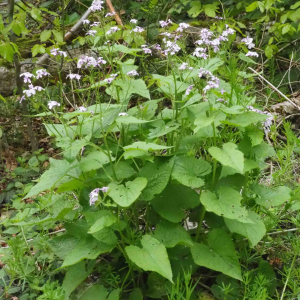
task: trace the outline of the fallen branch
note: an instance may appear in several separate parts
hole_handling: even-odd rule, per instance
[[[250,67],[248,67],[251,71],[258,75],[258,77],[265,81],[268,85],[278,93],[288,101],[296,108],[299,110],[300,110],[300,107],[298,106],[285,95],[273,85],[266,79],[262,76],[256,71]]]

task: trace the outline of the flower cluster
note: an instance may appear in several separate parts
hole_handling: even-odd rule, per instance
[[[45,76],[50,76],[50,75],[47,71],[46,69],[40,69],[36,71],[36,79],[37,79],[41,78]]]
[[[117,74],[111,74],[109,78],[104,79],[104,81],[110,83],[108,84],[112,83],[112,81],[119,75]]]
[[[191,92],[194,86],[195,85],[190,85],[186,90],[185,95],[189,95]]]
[[[143,50],[143,51],[145,54],[149,54],[152,55],[152,52],[150,48],[149,49],[147,45],[143,45],[141,46]]]
[[[186,23],[180,23],[178,28],[175,30],[178,32],[183,32],[185,28],[186,30],[190,25]]]
[[[59,105],[61,104],[56,101],[49,101],[48,104],[49,109],[51,109],[55,107],[56,106],[61,106]]]
[[[110,30],[109,30],[105,33],[108,35],[116,32],[120,30],[117,26],[113,26],[115,27],[111,27]]]
[[[82,75],[76,74],[71,74],[67,75],[67,79],[68,78],[72,79],[70,80],[75,79],[80,80],[81,76]]]
[[[253,38],[251,38],[247,36],[247,37],[241,40],[242,43],[243,41],[249,50],[253,48],[256,45],[253,42]],[[251,57],[256,57],[260,56],[255,52],[251,51],[248,51],[246,55],[246,56]]]
[[[169,52],[172,56],[173,55],[180,51],[182,49],[175,43],[177,42],[166,41],[166,49],[162,51],[165,55],[168,55]]]
[[[130,71],[126,74],[129,76],[137,76],[140,74],[135,70],[131,70],[133,71]]]
[[[27,72],[20,74],[20,77],[24,77],[23,79],[24,83],[31,83],[31,78],[36,76],[34,76],[34,75],[28,72]]]
[[[89,202],[90,206],[94,205],[96,201],[97,201],[99,196],[99,192],[102,191],[103,193],[107,193],[109,188],[110,187],[104,187],[100,188],[97,188],[91,191],[91,193],[89,195],[90,200]]]
[[[99,0],[94,0],[92,3],[91,8],[90,6],[90,10],[94,12],[95,11],[101,11],[103,8],[103,6],[102,6],[104,2],[105,1]]]
[[[168,27],[166,26],[170,25],[174,23],[169,19],[166,21],[162,21],[164,20],[159,21],[161,27]]]
[[[104,16],[107,17],[111,17],[115,15],[116,14],[114,10],[112,13],[108,13]]]
[[[137,26],[130,32],[142,33],[141,32],[145,31],[145,29],[141,27]]]
[[[81,56],[77,63],[77,68],[82,68],[82,67],[84,64],[86,68],[90,66],[96,67],[100,67],[102,65],[107,63],[108,62],[101,57],[100,56],[97,60],[93,57],[91,57],[83,55],[84,56]]]
[[[266,120],[262,122],[264,132],[267,136],[270,131],[270,128],[273,122],[274,118],[272,114],[268,112],[262,111],[258,109],[256,109],[252,106],[247,106],[247,108],[250,112],[251,111],[264,115],[268,115],[269,116]]]
[[[67,53],[64,51],[60,51],[59,48],[55,48],[51,50],[50,53],[51,55],[56,56],[60,56],[67,57]]]
[[[94,35],[98,32],[95,30],[90,30],[85,34],[91,36],[96,36]]]

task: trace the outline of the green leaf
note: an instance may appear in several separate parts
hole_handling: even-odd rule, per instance
[[[179,156],[175,158],[174,166],[172,173],[172,178],[176,179],[176,180],[184,185],[191,187],[198,188],[204,185],[204,180],[198,177],[203,177],[211,172],[211,165],[203,159],[196,159],[195,157],[183,156]]]
[[[246,12],[250,12],[254,11],[257,7],[257,1],[254,2],[250,4],[250,5],[246,7]]]
[[[189,84],[181,81],[174,81],[174,80],[173,76],[168,76],[168,77],[156,74],[152,74],[153,79],[157,80],[157,83],[160,88],[163,92],[167,94],[174,95],[175,93],[179,93],[183,92],[188,88]]]
[[[62,33],[56,30],[52,30],[52,32],[56,41],[57,41],[57,43],[61,44],[65,41],[64,40]]]
[[[48,41],[50,39],[51,35],[51,30],[45,30],[41,32],[40,36],[40,40],[41,42]]]
[[[185,209],[194,208],[199,205],[199,196],[196,191],[192,189],[182,185],[175,185],[169,184],[163,192],[151,201],[151,204],[157,213],[164,218],[169,221],[174,223],[181,222],[185,215]]]
[[[126,159],[132,158],[135,157],[147,157],[151,155],[154,151],[168,149],[173,147],[171,147],[165,146],[152,143],[140,142],[136,142],[132,144],[124,147],[123,149],[125,150],[124,157]]]
[[[131,245],[126,247],[125,250],[130,260],[136,264],[139,267],[146,271],[153,271],[158,273],[173,283],[172,278],[172,271],[167,252],[165,246],[158,241],[158,240],[154,238],[149,235],[144,235],[141,240],[142,249],[136,246]]]
[[[143,189],[146,187],[147,183],[147,179],[142,177],[139,177],[132,181],[126,181],[125,186],[122,184],[118,184],[114,182],[112,182],[109,186],[109,196],[119,205],[123,207],[127,207],[131,205],[140,195]]]
[[[287,201],[289,201],[291,197],[290,192],[291,194],[291,191],[288,187],[284,186],[275,187],[273,188],[269,188],[265,186],[257,184],[255,184],[252,188],[252,190],[257,196],[255,200],[257,204],[261,205],[268,208],[272,206],[277,206],[282,204]]]
[[[99,241],[92,237],[88,237],[88,238],[83,239],[76,245],[74,249],[70,251],[68,255],[66,257],[61,267],[62,268],[68,266],[73,265],[83,260],[84,259],[96,259],[99,255],[103,253],[110,252],[114,247],[114,245],[109,245]]]
[[[229,187],[221,186],[217,192],[217,196],[214,192],[206,191],[202,192],[200,199],[201,202],[205,207],[207,211],[212,212],[220,216],[230,219],[234,219],[244,223],[252,223],[251,219],[249,219],[247,210],[240,204],[242,197],[239,192]]]
[[[44,172],[41,177],[39,182],[34,186],[32,187],[30,191],[24,198],[25,199],[36,195],[43,191],[56,187],[66,182],[70,181],[74,179],[73,177],[78,178],[81,173],[78,167],[78,161],[76,160],[71,163],[71,164],[64,160],[57,160],[50,158],[50,169]]]
[[[183,244],[187,246],[192,246],[193,244],[191,237],[189,235],[185,229],[179,224],[172,223],[165,220],[162,220],[156,227],[155,231],[155,235],[154,237],[162,243],[168,248],[170,248],[174,247],[178,244]]]
[[[298,9],[296,8],[300,7],[300,1],[299,1],[294,4],[290,6],[290,9]]]
[[[82,261],[70,267],[69,267],[64,278],[62,286],[65,292],[65,297],[68,298],[69,296],[83,280],[85,280],[92,271],[94,263],[92,264],[87,268],[86,267],[86,262]]]
[[[10,62],[14,61],[13,60],[13,56],[15,52],[15,50],[13,46],[9,43],[0,43],[0,55],[6,60]]]
[[[108,292],[104,286],[102,285],[93,285],[84,291],[84,293],[80,297],[81,300],[87,300],[104,299],[102,300],[107,299],[108,293]]]
[[[140,124],[147,123],[150,121],[134,118],[136,117],[130,116],[120,116],[116,118],[116,123],[119,124]]]
[[[255,146],[261,144],[262,140],[263,142],[264,135],[263,131],[257,127],[248,127],[246,131],[248,137],[250,138],[252,146]]]
[[[238,280],[242,280],[241,270],[237,255],[232,241],[230,236],[222,229],[214,229],[209,233],[208,238],[208,245],[200,244],[194,244],[191,250],[192,255],[195,262],[197,264],[213,270],[221,272]]]
[[[217,8],[215,4],[205,4],[207,5],[203,5],[204,11],[206,15],[212,18],[215,18],[216,17],[216,13],[215,12]]]
[[[143,300],[143,294],[140,288],[134,288],[130,294],[129,296],[129,300]]]
[[[283,35],[289,32],[291,28],[291,24],[286,24],[282,29],[282,33]]]
[[[116,289],[112,291],[109,295],[107,299],[108,300],[119,300],[120,292],[121,294],[121,289]]]
[[[180,125],[174,121],[170,121],[170,122],[166,124],[161,120],[161,122],[159,122],[157,127],[154,129],[150,129],[150,132],[148,136],[149,139],[152,139],[163,136],[171,132],[176,130]]]
[[[222,123],[231,125],[245,127],[252,124],[255,124],[262,121],[266,120],[268,117],[268,115],[265,115],[250,111],[238,115],[229,120],[223,121]]]
[[[101,212],[100,210],[101,215],[99,215],[99,219],[91,226],[88,232],[90,234],[92,234],[102,230],[103,229],[110,226],[116,222],[117,220],[116,216],[111,212],[109,211],[102,210]]]
[[[66,257],[75,247],[79,242],[79,238],[72,236],[68,234],[63,234],[65,235],[58,236],[50,239],[47,243],[52,251],[61,259],[65,259]]]
[[[96,151],[89,153],[87,156],[82,158],[79,164],[79,168],[84,172],[89,172],[87,171],[95,170],[100,168],[104,165],[110,162],[108,155],[105,152]],[[112,155],[111,158],[113,162],[115,159]]]
[[[190,3],[191,7],[188,11],[189,16],[193,18],[196,18],[202,11],[201,6],[201,2],[199,1],[193,1]]]
[[[214,158],[219,161],[222,165],[230,167],[237,170],[238,172],[242,173],[244,168],[244,156],[242,152],[238,150],[237,149],[237,145],[236,145],[232,143],[227,143],[223,144],[223,150],[216,147],[211,147],[207,150],[212,156]]]
[[[224,218],[227,226],[231,232],[234,232],[246,237],[249,241],[251,245],[251,247],[253,247],[258,244],[259,241],[263,238],[266,233],[266,229],[264,223],[259,215],[252,211],[248,211],[249,217],[249,219],[253,222],[251,223],[243,223],[236,220],[235,220]]]
[[[257,272],[264,275],[264,276],[268,281],[267,288],[270,295],[271,296],[273,296],[275,294],[277,285],[277,281],[275,272],[273,267],[268,261],[262,260],[261,260],[258,267]]]
[[[169,181],[174,163],[174,160],[169,160],[166,162],[159,160],[155,160],[154,163],[147,163],[144,168],[140,169],[139,176],[147,178],[148,182],[146,187],[142,193],[142,197],[146,200],[152,200],[155,195],[160,194],[164,190],[167,185]]]

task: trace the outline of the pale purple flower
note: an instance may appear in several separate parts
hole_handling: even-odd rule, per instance
[[[113,26],[115,27],[111,27],[110,30],[109,29],[106,33],[107,35],[110,34],[114,33],[120,30],[117,26]]]
[[[90,30],[85,34],[91,36],[96,36],[94,35],[98,32],[95,30]]]
[[[68,78],[72,79],[70,80],[75,79],[80,80],[81,76],[82,75],[76,74],[71,74],[67,75],[67,79]]]
[[[102,23],[100,22],[94,22],[89,26],[92,27],[98,26]]]
[[[187,68],[188,64],[186,63],[182,63],[180,67],[179,66],[179,70],[185,70]]]
[[[37,91],[41,91],[45,89],[40,86],[37,86],[29,85],[30,88],[36,90]]]
[[[167,41],[166,46],[167,48],[163,51],[166,56],[169,52],[172,56],[173,55],[180,51],[181,49],[175,42]]]
[[[25,96],[23,95],[20,100],[19,103],[22,103],[23,100],[25,100]]]
[[[86,20],[83,20],[83,24],[90,24],[90,21],[88,19],[84,19]]]
[[[98,190],[100,190],[104,193],[108,193],[107,192],[109,189],[109,187],[103,187]]]
[[[50,53],[51,55],[56,56],[58,55],[62,56],[67,57],[67,53],[63,51],[60,51],[59,48],[55,48],[51,50]]]
[[[140,33],[144,31],[145,31],[145,29],[141,27],[137,26],[130,32],[135,32]]]
[[[270,128],[273,122],[274,118],[272,114],[264,111],[262,111],[258,109],[256,109],[251,106],[247,106],[247,108],[251,111],[253,111],[260,114],[267,115],[270,117],[266,119],[266,120],[262,122],[263,128],[264,131],[266,135],[270,132]]]
[[[94,0],[90,8],[90,10],[95,11],[101,11],[103,8],[102,4],[105,2],[101,0]]]
[[[219,98],[215,101],[217,102],[221,102],[222,104],[222,102],[226,103],[226,100],[225,102],[223,98]]]
[[[138,20],[134,19],[132,19],[131,18],[130,23],[137,24]]]
[[[36,71],[36,78],[38,79],[43,77],[44,76],[50,76],[50,75],[47,71],[46,69],[40,69]]]
[[[58,51],[58,54],[61,56],[67,57],[67,53],[64,51]]]
[[[220,90],[221,95],[223,95],[226,91],[223,89]]]
[[[186,23],[180,23],[178,28],[175,30],[178,32],[184,32],[182,31],[190,26],[190,25]]]
[[[194,70],[194,68],[192,67],[187,68],[190,70]]]
[[[92,190],[90,194],[89,195],[90,200],[89,202],[90,206],[94,205],[95,203],[98,199],[100,189],[99,188],[95,188],[97,189]]]
[[[23,92],[26,96],[27,97],[31,97],[31,96],[36,94],[36,90],[33,88],[28,89],[30,90],[24,90]]]
[[[34,75],[28,72],[26,72],[21,74],[20,73],[20,77],[24,77],[24,83],[31,83],[31,79],[29,78],[35,77]]]
[[[129,76],[137,76],[140,74],[135,70],[131,70],[133,71],[130,71],[126,74]]]
[[[154,45],[153,48],[157,50],[161,50],[161,46],[158,44]]]
[[[223,20],[223,17],[217,16],[216,15],[215,19]]]
[[[198,73],[199,78],[201,78],[204,76],[202,75],[207,76],[212,76],[212,73],[210,71],[203,69],[205,68],[200,68],[199,71],[199,75]]]
[[[159,35],[162,35],[170,38],[172,35],[172,34],[168,32],[164,32]]]
[[[87,110],[88,109],[82,106],[80,106],[79,108],[78,106],[78,110],[81,112],[86,112]]]
[[[194,50],[193,55],[193,56],[200,57],[202,57],[202,54],[207,51],[207,49],[202,47],[198,47]]]
[[[102,58],[104,57],[99,57],[97,60],[97,64],[102,65],[102,64],[106,64],[108,62]]]
[[[206,42],[213,36],[213,32],[206,28],[202,28],[204,29],[201,29],[200,34],[199,34],[201,38],[204,42]]]
[[[143,51],[145,54],[149,54],[152,55],[152,53],[151,49],[147,48],[147,46],[145,45],[143,45],[141,46]]]
[[[119,75],[117,74],[111,74],[110,77],[105,79],[104,81],[110,83],[108,84],[112,83],[112,81]]]
[[[195,44],[199,45],[199,46],[204,44],[204,41],[200,39],[200,40],[195,41]]]
[[[118,116],[128,116],[128,114],[124,112],[120,113],[119,112]]]
[[[185,95],[189,95],[191,92],[194,86],[195,85],[190,85],[186,90]]]
[[[227,29],[223,31],[222,35],[223,37],[227,37],[227,36],[235,33],[235,30],[231,29],[227,24],[225,24],[226,28]]]
[[[243,42],[247,45],[248,49],[252,49],[255,45],[253,42],[253,38],[251,38],[247,36],[247,37],[241,40],[241,42]]]
[[[182,35],[178,35],[174,37],[175,42],[176,41],[180,39],[183,35],[181,34]]]
[[[258,53],[249,51],[248,52],[246,55],[248,57],[259,57]]]
[[[84,55],[80,57],[77,64],[77,68],[81,68],[84,64],[85,66],[86,67],[92,66],[95,67],[99,66],[98,63],[94,57],[84,56]]]
[[[107,17],[111,17],[115,15],[116,14],[115,11],[111,13],[108,13],[104,16]]]
[[[49,101],[48,104],[49,109],[51,109],[56,106],[61,106],[59,105],[61,104],[56,101]]]

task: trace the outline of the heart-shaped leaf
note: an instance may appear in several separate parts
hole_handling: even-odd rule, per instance
[[[135,179],[136,180],[126,182],[125,185],[112,182],[109,186],[109,196],[119,205],[123,207],[127,207],[131,205],[140,195],[143,189],[146,187],[147,183],[147,179],[142,177],[139,177]]]
[[[142,237],[141,243],[143,247],[142,249],[136,246],[131,245],[126,247],[125,250],[130,260],[136,264],[139,267],[146,271],[153,271],[158,273],[172,282],[172,271],[170,263],[167,252],[165,246],[156,239],[147,234]]]
[[[247,223],[252,223],[251,219],[249,219],[248,213],[246,209],[241,206],[240,202],[242,198],[239,192],[238,192],[232,188],[222,186],[217,190],[218,198],[215,193],[208,191],[203,192],[200,198],[201,203],[204,205],[207,211],[212,212],[220,216],[227,217],[225,218],[239,220],[240,222]]]
[[[244,166],[244,156],[242,152],[238,150],[237,149],[237,145],[232,143],[226,143],[224,144],[223,145],[223,150],[219,148],[215,147],[210,147],[208,150],[212,157],[219,161],[222,165],[230,167],[237,170],[241,173],[243,172]]]
[[[241,270],[240,267],[238,257],[237,257],[233,242],[228,234],[222,229],[214,229],[209,233],[208,238],[208,245],[202,244],[194,244],[191,250],[192,255],[195,262],[197,264],[213,270],[221,272],[236,279],[242,280]]]

